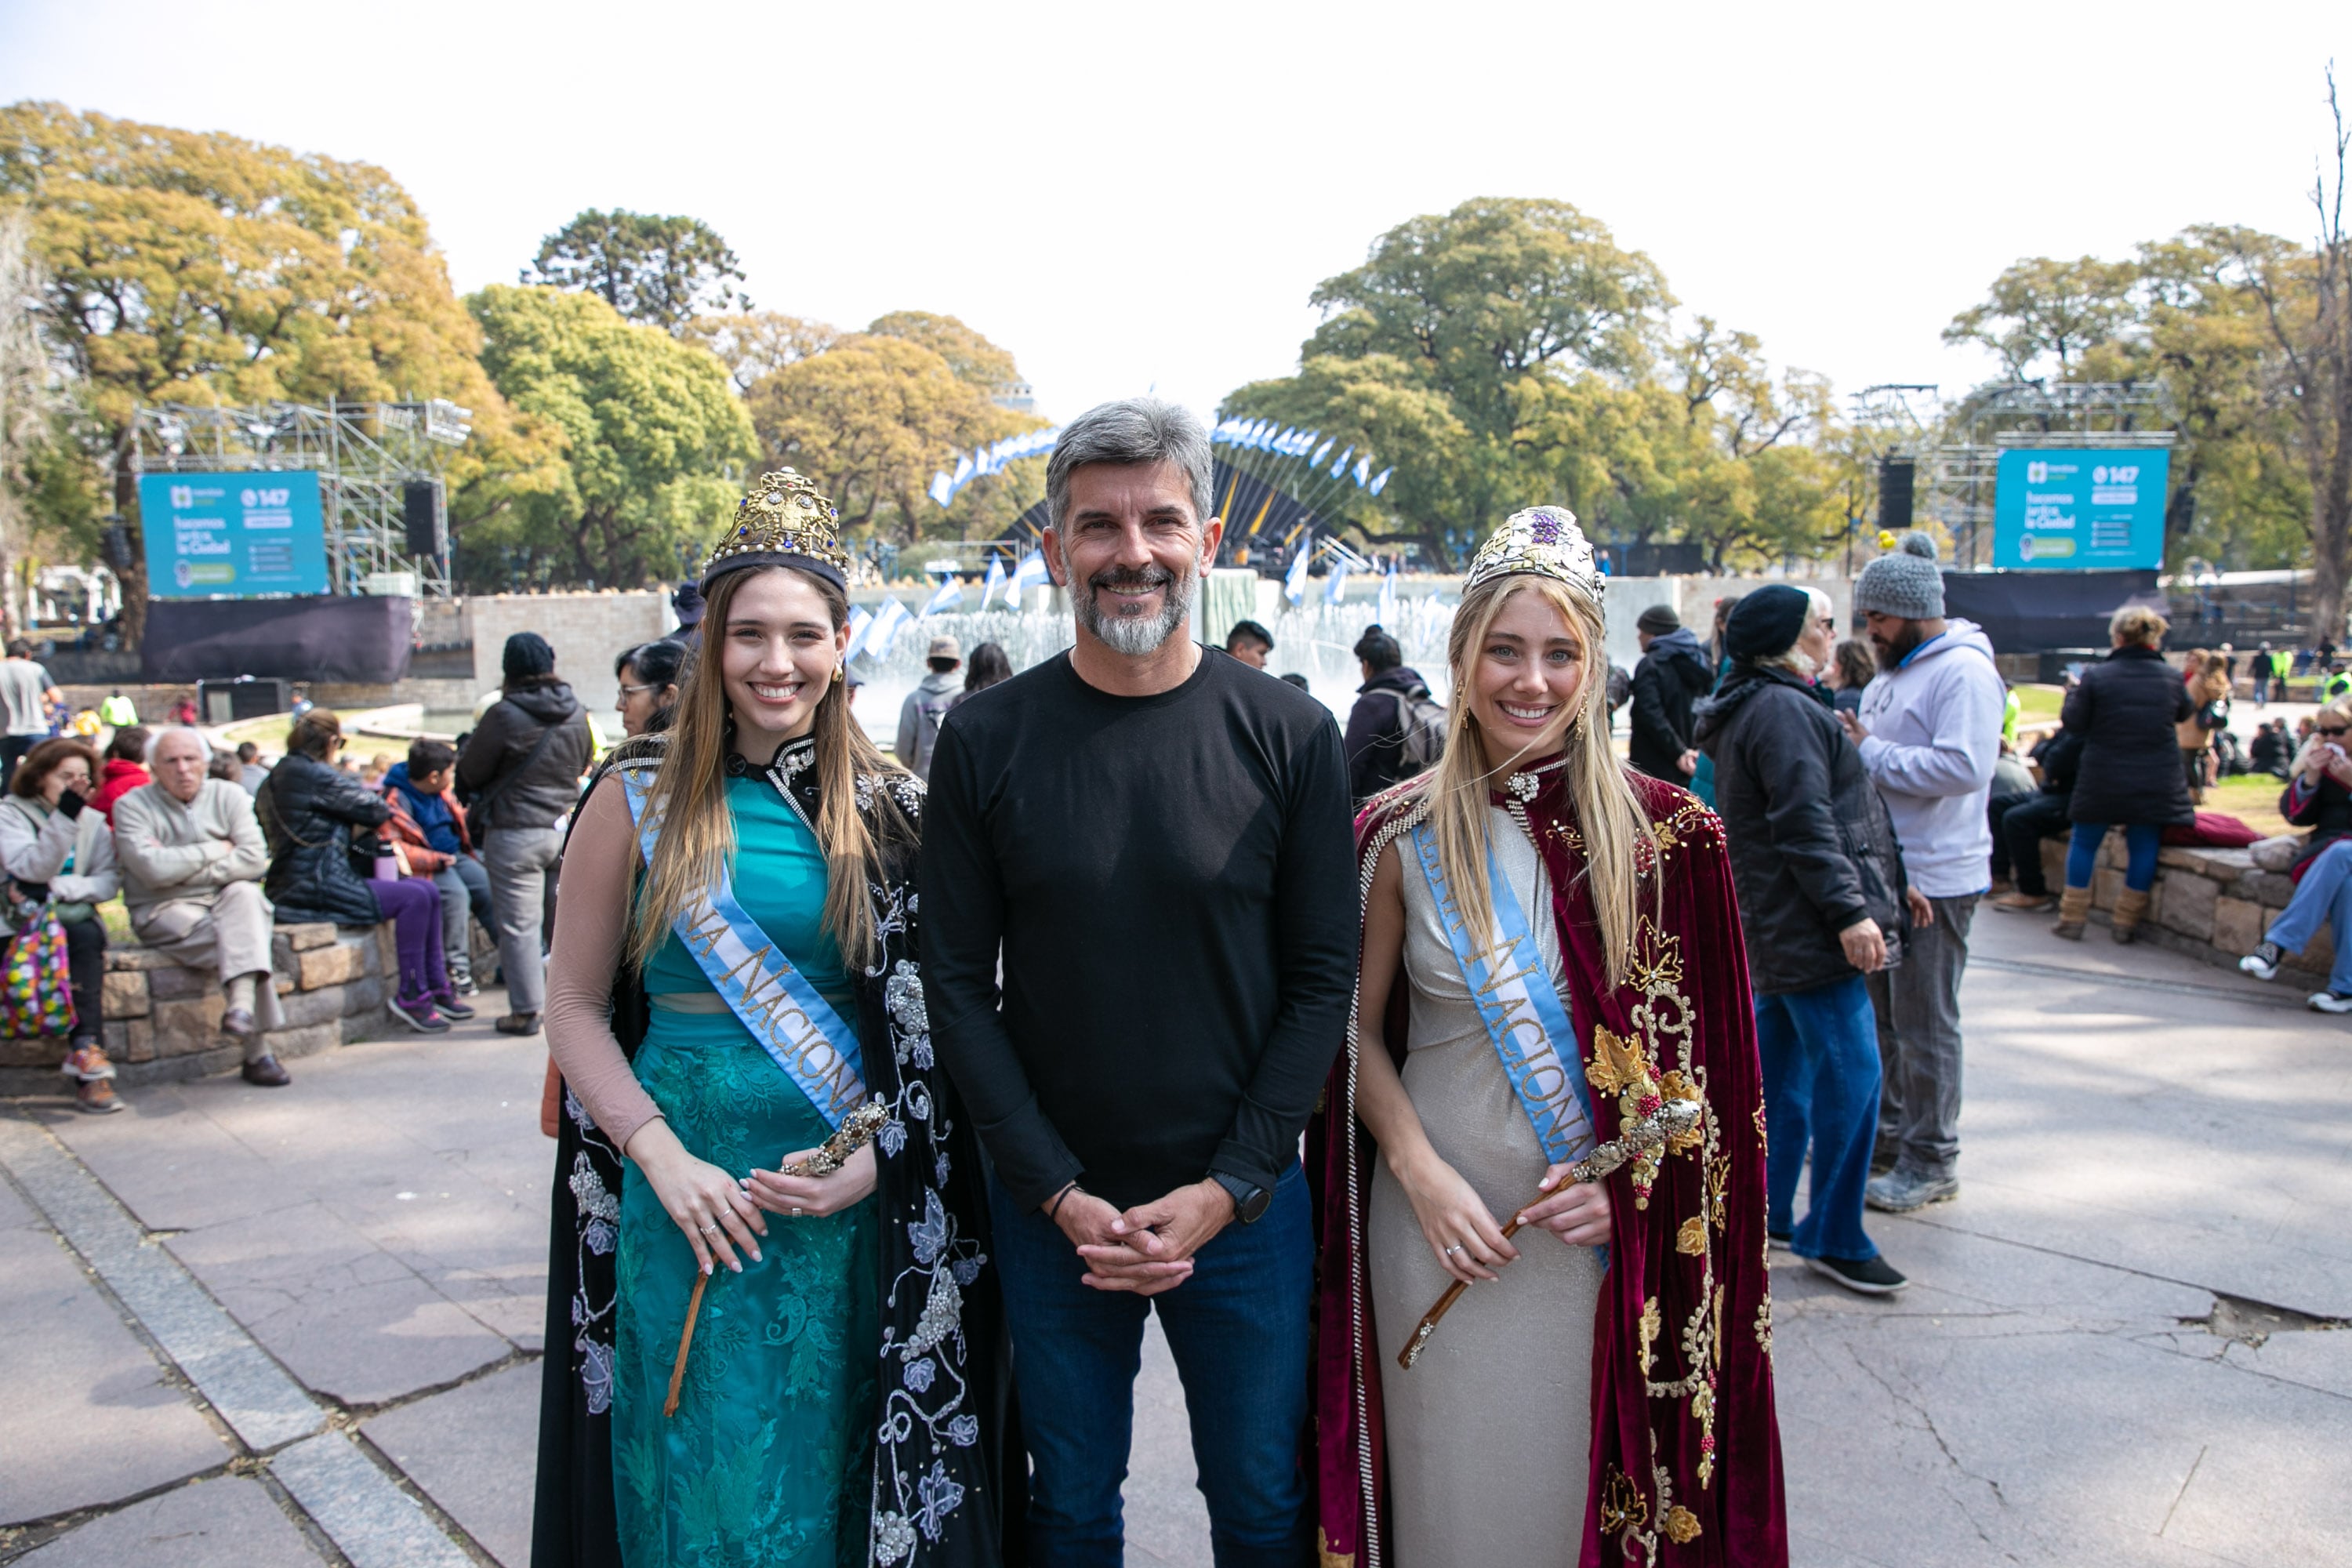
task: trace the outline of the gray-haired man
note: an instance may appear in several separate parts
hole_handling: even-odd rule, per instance
[[[1032,1476],[1027,1561],[1042,1568],[1119,1563],[1134,1381],[1147,1312],[1159,1312],[1184,1386],[1219,1563],[1306,1564],[1314,1554],[1306,1483],[1297,1462],[1306,1421],[1313,1242],[1297,1142],[1342,1037],[1352,987],[1357,922],[1345,762],[1333,716],[1310,698],[1190,638],[1189,610],[1218,542],[1206,430],[1181,409],[1137,399],[1097,407],[1064,429],[1049,468],[1045,562],[1076,613],[1076,647],[959,704],[944,720],[933,760],[923,844],[924,982],[933,1037],[992,1159],[992,1211]]]
[[[264,1044],[264,1031],[283,1027],[283,1015],[271,977],[272,908],[260,888],[269,857],[252,801],[241,785],[208,776],[210,746],[197,731],[182,727],[158,731],[150,744],[149,765],[154,781],[124,794],[113,805],[113,832],[129,920],[141,942],[188,966],[216,972],[226,994],[223,1029],[245,1047],[245,1081],[262,1087],[281,1087],[291,1080]]]

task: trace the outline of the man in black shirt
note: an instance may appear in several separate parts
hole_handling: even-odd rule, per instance
[[[994,1242],[1012,1329],[1024,1437],[1034,1463],[1028,1522],[1032,1562],[1117,1563],[1122,1545],[1119,1504],[1145,1313],[1158,1310],[1183,1382],[1220,1563],[1307,1563],[1313,1552],[1307,1484],[1297,1462],[1306,1425],[1313,1243],[1297,1142],[1343,1036],[1353,984],[1358,917],[1345,764],[1332,717],[1308,696],[1192,642],[1185,632],[1197,586],[1218,545],[1206,430],[1181,409],[1139,399],[1099,406],[1065,428],[1049,468],[1045,563],[1074,600],[1075,647],[959,705],[943,725],[933,763],[921,859],[925,993],[933,1037],[992,1159]]]

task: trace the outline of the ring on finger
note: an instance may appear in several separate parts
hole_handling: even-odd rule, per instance
[[[703,1234],[711,1235],[719,1234],[721,1227],[714,1223],[701,1226],[698,1227],[698,1231]]]
[[[1447,1247],[1444,1249],[1445,1256],[1452,1256],[1461,1253],[1465,1250],[1465,1246],[1457,1244]]]

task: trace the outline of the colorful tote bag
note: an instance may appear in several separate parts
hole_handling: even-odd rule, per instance
[[[23,920],[8,942],[4,962],[0,962],[0,1036],[16,1038],[69,1036],[77,1018],[70,990],[68,944],[63,927],[52,906],[45,901]]]

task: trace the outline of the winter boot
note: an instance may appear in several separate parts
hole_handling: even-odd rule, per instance
[[[2111,931],[2114,941],[2120,944],[2127,944],[2135,940],[2137,928],[2146,915],[2150,900],[2149,893],[2125,889],[2119,895],[2113,914]]]
[[[2069,886],[2065,889],[2060,900],[2060,919],[2053,928],[2053,934],[2068,940],[2080,941],[2083,937],[2089,910],[2092,893],[2088,887],[2077,888]]]

